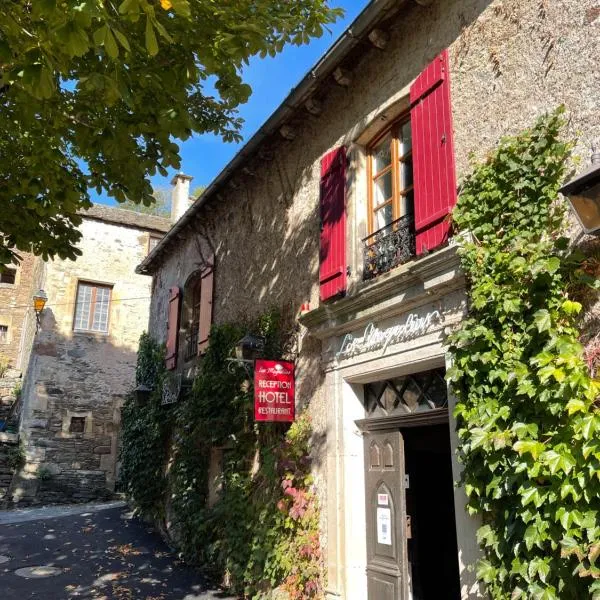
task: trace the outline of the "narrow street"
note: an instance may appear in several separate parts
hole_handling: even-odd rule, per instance
[[[127,506],[121,502],[102,505],[60,507],[0,512],[0,599],[5,600],[23,600],[37,598],[47,600],[67,600],[71,598],[86,598],[98,600],[209,600],[227,598],[222,592],[210,590],[202,576],[195,570],[181,563],[164,543],[158,534],[132,515]]]

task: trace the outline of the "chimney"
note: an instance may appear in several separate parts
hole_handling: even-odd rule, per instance
[[[172,187],[171,198],[171,220],[173,224],[180,219],[182,215],[186,212],[190,205],[190,192],[189,194],[190,183],[193,178],[182,173],[178,173],[173,178],[171,182]]]

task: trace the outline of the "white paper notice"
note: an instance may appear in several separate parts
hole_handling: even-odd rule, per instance
[[[377,510],[377,543],[385,545],[392,545],[391,532],[391,512],[390,508],[383,508],[379,507]]]

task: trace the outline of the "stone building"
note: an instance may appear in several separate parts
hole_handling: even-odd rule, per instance
[[[44,275],[39,283],[49,297],[34,341],[24,382],[20,434],[26,462],[19,475],[14,478],[10,491],[11,501],[20,504],[91,500],[108,496],[115,482],[120,411],[124,396],[133,386],[138,339],[147,326],[151,278],[135,274],[134,269],[170,227],[170,220],[96,204],[83,214],[79,247],[83,254],[75,261],[55,259],[43,265]]]
[[[311,310],[299,319],[302,325],[296,369],[297,403],[310,411],[317,434],[327,440],[315,468],[315,481],[324,511],[322,526],[330,599],[480,598],[472,566],[477,557],[476,522],[465,514],[463,490],[453,487],[461,472],[452,452],[458,444],[452,415],[453,398],[445,383],[444,330],[461,320],[466,310],[465,287],[446,218],[456,201],[457,182],[469,171],[468,155],[484,156],[503,135],[519,132],[541,114],[565,103],[569,116],[568,135],[578,141],[576,150],[586,163],[591,142],[600,136],[600,74],[596,62],[600,15],[596,0],[541,2],[537,0],[372,1],[346,32],[306,76],[136,270],[154,276],[149,332],[168,346],[167,368],[191,373],[207,340],[210,322],[222,323],[261,314],[274,305],[291,315],[308,302]]]

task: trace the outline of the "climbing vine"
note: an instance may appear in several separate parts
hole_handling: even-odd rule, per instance
[[[136,377],[136,385],[142,384],[152,390],[146,402],[140,404],[135,392],[130,393],[125,402],[122,412],[122,444],[120,454],[121,465],[119,475],[121,486],[137,510],[150,519],[161,519],[164,514],[164,505],[166,490],[165,465],[167,453],[167,447],[171,426],[170,414],[161,407],[161,383],[164,376],[164,349],[145,333],[140,338],[137,360]]]
[[[234,592],[249,598],[265,598],[276,586],[285,589],[292,600],[322,597],[322,561],[319,533],[319,508],[312,481],[310,451],[311,427],[309,418],[302,414],[293,425],[253,422],[253,386],[245,369],[226,360],[232,356],[235,343],[249,330],[265,338],[265,358],[280,358],[290,344],[277,312],[270,312],[253,323],[212,326],[210,347],[203,357],[191,389],[175,410],[153,405],[152,414],[132,401],[124,418],[124,461],[130,454],[124,476],[128,493],[145,514],[168,521],[169,534],[188,561],[203,565],[213,577],[224,583]],[[151,452],[158,472],[151,474],[135,444],[141,440]],[[156,476],[157,482],[149,491],[147,476]],[[164,443],[164,432],[172,428],[168,444]],[[221,468],[215,471],[215,456],[221,457]],[[140,348],[139,366],[147,353]]]
[[[570,294],[575,282],[592,284],[564,236],[564,204],[557,201],[557,191],[564,177],[572,146],[561,139],[562,107],[519,135],[502,140],[497,149],[465,180],[453,218],[463,237],[460,254],[469,285],[470,313],[450,339],[453,366],[448,374],[458,397],[455,412],[464,471],[462,484],[468,497],[468,512],[481,516],[482,524],[477,536],[485,554],[476,573],[494,599],[571,600],[600,597],[600,432],[599,384],[590,375],[579,338],[578,317],[582,307]]]

